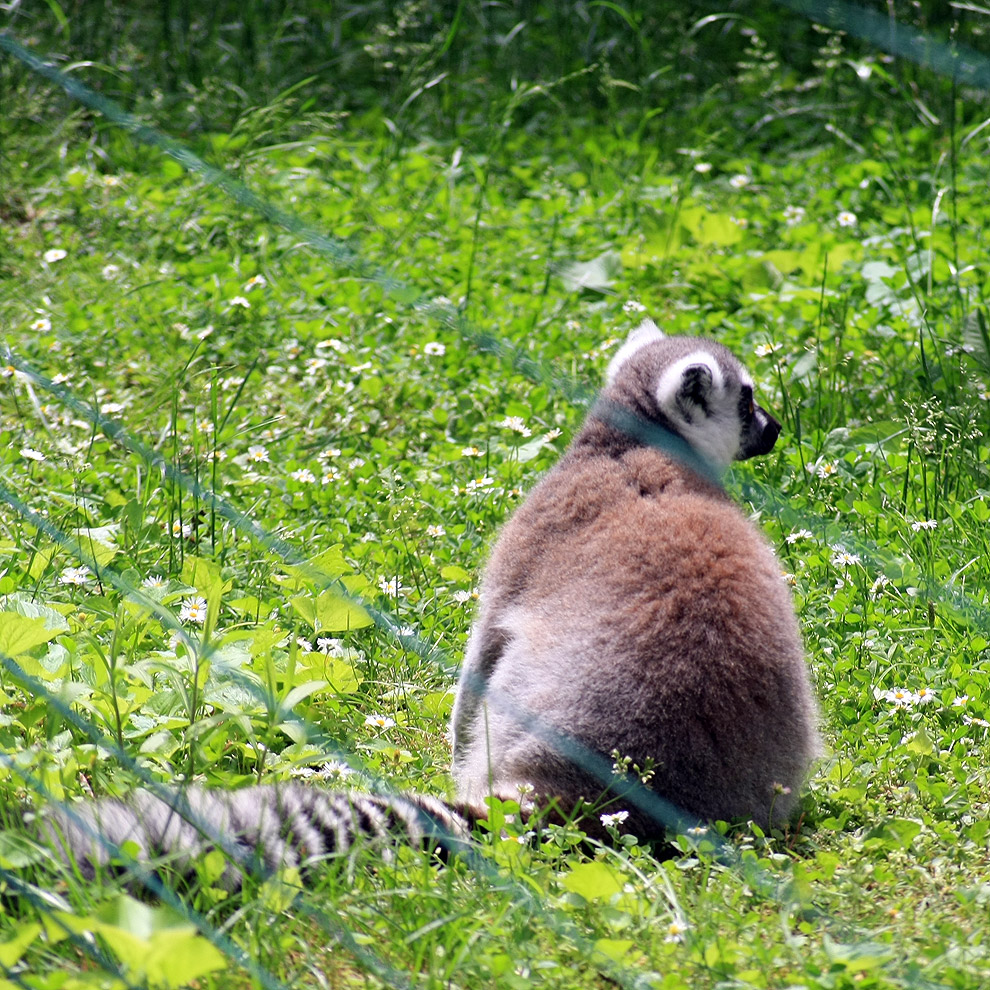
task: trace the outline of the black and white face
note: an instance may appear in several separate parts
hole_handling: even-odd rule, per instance
[[[780,423],[754,402],[754,384],[749,374],[732,354],[723,347],[710,341],[679,337],[665,337],[651,321],[644,321],[622,346],[609,366],[608,381],[610,386],[618,380],[620,373],[634,366],[640,372],[635,378],[623,376],[629,383],[651,381],[655,403],[664,420],[703,458],[714,467],[724,470],[731,462],[767,453],[772,449],[780,432]]]
[[[741,431],[739,449],[735,459],[740,460],[769,453],[773,448],[781,430],[781,424],[770,414],[754,402],[752,385],[742,385],[740,399],[740,413]]]

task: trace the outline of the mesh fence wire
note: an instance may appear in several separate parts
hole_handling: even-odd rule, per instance
[[[506,339],[473,325],[452,305],[437,303],[363,258],[352,247],[317,230],[252,191],[242,183],[42,59],[7,33],[0,33],[0,49],[72,97],[221,190],[235,203],[302,239],[313,252],[379,286],[398,301],[447,326],[482,351],[495,354],[519,372],[578,403],[587,404],[594,392],[585,384],[538,361]],[[7,357],[27,382],[84,418],[112,442],[133,453],[231,524],[282,563],[307,569],[307,556],[289,541],[271,533],[195,477],[182,471],[118,422],[84,400],[64,384],[54,383],[13,350]],[[990,86],[990,60],[975,52],[934,43],[925,36],[853,5],[782,0],[782,5],[844,30],[969,85]],[[30,508],[9,485],[0,483],[0,501],[112,587],[147,611],[182,640],[191,656],[207,661],[217,644],[194,639],[171,611],[110,565],[101,565],[85,544]],[[163,787],[113,739],[21,668],[14,657],[2,655],[0,665],[27,691],[45,699],[55,712],[101,751],[110,754],[148,789],[173,802],[177,811],[222,850],[230,847],[209,821],[197,821],[177,791]],[[144,863],[134,859],[126,848],[109,850],[132,878],[195,925],[222,952],[267,990],[284,986],[206,918],[196,913]],[[487,688],[486,702],[533,726],[536,734],[608,787],[615,773],[611,761],[517,708],[511,699]],[[398,988],[412,985],[409,979],[360,942],[329,912],[302,896],[295,905],[384,984]],[[405,629],[396,617],[364,600],[352,599],[372,617],[377,627],[425,660],[449,672],[455,665],[442,649]],[[742,861],[731,845],[709,835],[716,857],[744,872],[747,881],[765,896],[785,898],[785,883],[748,860]],[[617,408],[604,410],[606,417],[638,439],[692,463],[675,438]],[[624,797],[676,833],[693,820],[642,785],[627,790]],[[571,923],[518,882],[512,896],[570,938],[582,941]],[[987,610],[950,586],[926,588],[934,599],[948,603],[982,627],[990,626]],[[38,890],[6,868],[0,874],[9,889],[63,926],[57,911]],[[131,987],[126,975],[97,943],[66,929],[72,944],[96,965]],[[40,779],[6,756],[2,763],[32,791],[73,815],[73,802],[59,802]],[[480,877],[505,882],[485,856],[469,850],[467,860]],[[601,961],[611,978],[624,988],[637,986],[636,971]],[[311,568],[309,575],[318,587],[349,595],[336,577]],[[782,508],[781,494],[751,484],[750,491],[766,508]],[[868,557],[879,549],[849,534],[846,541]],[[394,794],[389,782],[377,775],[371,782],[375,793]],[[8,981],[27,986],[19,972],[3,966]],[[329,751],[332,745],[317,726],[308,730]],[[258,694],[258,684],[242,678],[239,686]],[[333,756],[353,759],[353,755],[333,750]]]

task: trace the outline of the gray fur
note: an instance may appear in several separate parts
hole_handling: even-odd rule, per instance
[[[443,803],[426,795],[384,796],[355,792],[333,792],[296,781],[225,792],[192,787],[182,790],[136,791],[123,800],[107,798],[49,809],[39,822],[42,834],[68,858],[74,861],[84,876],[92,878],[98,868],[110,868],[114,863],[157,867],[164,864],[179,875],[190,875],[196,862],[211,849],[223,850],[228,861],[219,885],[232,890],[239,888],[246,871],[264,876],[282,867],[306,868],[328,857],[346,855],[358,844],[372,842],[387,854],[396,840],[418,846],[435,845],[453,849],[469,838],[468,822]]]
[[[819,752],[816,709],[790,597],[772,550],[712,477],[731,461],[771,450],[780,426],[766,411],[750,405],[752,379],[724,346],[696,338],[665,337],[648,320],[633,333],[611,364],[602,398],[560,463],[537,487],[505,527],[493,551],[483,583],[479,615],[470,638],[453,714],[454,774],[460,800],[475,805],[491,792],[503,796],[528,790],[559,799],[564,809],[601,798],[607,783],[561,740],[573,738],[586,750],[606,756],[614,751],[656,771],[650,785],[657,794],[696,819],[751,819],[763,826],[789,818],[811,761]],[[613,802],[632,812],[626,826],[645,837],[663,836],[663,825],[648,812]],[[661,443],[650,445],[614,425],[616,411],[661,434]]]

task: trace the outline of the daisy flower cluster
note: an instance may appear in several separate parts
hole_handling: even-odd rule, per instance
[[[936,694],[931,688],[922,688],[917,691],[911,691],[905,688],[882,689],[878,688],[874,690],[874,697],[880,701],[884,701],[896,708],[911,708],[931,704],[938,700]]]
[[[202,597],[197,596],[185,599],[181,604],[179,616],[180,621],[187,622],[197,625],[204,625],[207,616],[208,606],[206,599]]]
[[[496,425],[502,428],[519,434],[524,437],[530,437],[532,433],[521,416],[507,416]]]
[[[833,547],[834,552],[831,558],[832,565],[838,568],[848,568],[860,564],[861,560],[860,556],[850,552],[840,545]]]
[[[338,759],[329,759],[317,766],[307,765],[295,766],[290,769],[291,776],[303,779],[310,779],[338,784],[346,782],[350,788],[356,784],[366,786],[372,783],[363,772],[355,769],[342,760]]]

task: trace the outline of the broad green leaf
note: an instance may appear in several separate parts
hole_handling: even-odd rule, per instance
[[[360,386],[361,390],[374,400],[378,399],[384,387],[384,383],[382,378],[378,376],[365,375],[360,382]]]
[[[214,645],[208,654],[208,658],[212,666],[215,675],[221,677],[232,671],[241,671],[250,664],[252,654],[246,642],[240,641],[226,641],[218,645]]]
[[[325,591],[318,595],[316,613],[317,624],[316,631],[320,632],[331,631],[345,631],[373,625],[373,619],[362,606],[341,594],[331,591]]]
[[[43,619],[48,627],[57,632],[66,632],[70,629],[62,611],[49,605],[28,598],[19,593],[8,597],[5,603],[5,610],[12,612],[34,619],[38,618]]]
[[[629,951],[636,943],[631,939],[598,938],[594,944],[594,949],[598,952],[614,962],[619,962]]]
[[[99,935],[116,955],[133,979],[155,985],[173,987],[185,986],[207,974],[225,968],[228,964],[226,957],[179,914],[167,906],[152,906],[141,903],[125,894],[102,905],[88,918],[61,916],[74,931],[91,931]]]
[[[838,272],[847,261],[853,260],[861,256],[863,252],[862,246],[858,242],[852,241],[835,245],[829,248],[828,253],[828,268],[830,273]]]
[[[291,689],[279,705],[279,713],[282,718],[294,709],[299,702],[319,691],[327,690],[329,686],[327,682],[322,680],[316,680],[303,683]]]
[[[397,302],[403,305],[408,305],[417,301],[421,297],[421,292],[419,289],[397,282],[386,284],[386,293]]]
[[[13,612],[0,612],[0,654],[15,658],[22,655],[54,638],[58,634],[57,630],[48,628],[43,618],[32,618]]]
[[[877,444],[891,441],[895,439],[902,440],[909,440],[909,432],[904,423],[893,420],[884,420],[864,424],[849,430],[846,436],[847,442],[853,446],[869,444]]]
[[[361,598],[367,596],[373,589],[372,583],[363,574],[350,574],[341,576],[340,582],[344,587],[348,594],[356,598]]]
[[[562,877],[561,882],[566,889],[581,896],[587,901],[606,900],[621,891],[625,882],[622,874],[604,862],[595,861],[577,864],[570,872]]]
[[[893,277],[899,274],[899,270],[882,260],[868,262],[862,266],[861,273],[864,279],[868,282],[874,282]]]
[[[351,694],[357,691],[363,679],[353,666],[342,659],[334,658],[328,658],[327,662],[324,667],[324,676],[336,694]]]
[[[297,657],[297,667],[298,671],[321,679],[328,684],[335,694],[352,694],[356,692],[363,679],[360,673],[348,662],[344,659],[329,656],[317,651]]]
[[[297,613],[309,624],[315,628],[316,624],[316,601],[314,596],[308,594],[306,595],[298,595],[290,599],[290,603]]]
[[[32,560],[28,572],[30,578],[34,581],[38,581],[43,575],[56,551],[53,547],[51,549],[39,551]]]
[[[627,268],[641,268],[651,264],[658,264],[665,258],[680,247],[681,241],[681,229],[678,225],[674,230],[657,233],[645,238],[641,238],[627,244],[622,250],[620,255],[621,263]]]
[[[909,738],[905,745],[905,750],[913,755],[924,756],[930,755],[934,750],[934,744],[931,738],[925,729],[921,728]]]
[[[309,595],[296,596],[290,600],[293,607],[304,619],[312,625],[315,633],[339,632],[366,627],[373,624],[373,619],[362,606],[345,596],[342,592],[328,590],[321,593],[314,598]]]
[[[300,877],[299,870],[295,868],[287,868],[265,881],[257,895],[258,903],[263,904],[266,911],[272,912],[276,915],[283,915],[290,910],[292,905],[304,887]]]
[[[79,529],[74,532],[84,556],[92,557],[98,567],[104,567],[118,554],[118,548],[113,540],[118,530],[116,525],[107,526],[85,529]],[[90,560],[83,560],[87,565],[91,565]]]
[[[328,579],[333,580],[352,570],[343,553],[342,545],[337,544],[298,565],[286,565],[284,569],[288,576],[310,583],[320,584]]]
[[[704,207],[690,207],[681,210],[680,222],[691,234],[695,241],[703,245],[726,246],[738,243],[743,237],[743,230],[728,214],[713,212]]]
[[[913,819],[899,818],[891,818],[874,826],[869,832],[864,844],[869,848],[888,848],[907,849],[922,830],[922,823]]]
[[[516,458],[519,463],[526,463],[536,457],[547,442],[544,436],[538,436],[519,446],[516,451]]]
[[[879,968],[893,957],[895,951],[890,946],[866,941],[849,944],[835,942],[826,934],[823,940],[825,952],[831,961],[850,971],[857,972]]]
[[[453,707],[454,695],[452,690],[429,692],[422,697],[419,706],[422,711],[434,717],[448,717]]]
[[[31,864],[44,861],[48,854],[31,842],[23,835],[13,831],[0,831],[0,865],[6,869],[18,869]]]
[[[239,598],[227,600],[227,606],[239,612],[252,618],[263,617],[267,616],[269,609],[257,596],[247,596]]]
[[[14,966],[20,959],[25,951],[35,940],[41,932],[41,925],[36,922],[27,922],[19,925],[15,928],[16,934],[5,942],[0,943],[0,965],[8,969]]]
[[[763,261],[781,273],[788,274],[800,269],[803,252],[792,250],[769,250],[760,256]]]
[[[252,628],[249,643],[249,649],[252,657],[269,655],[276,644],[284,639],[284,632],[276,629],[269,625]]]

